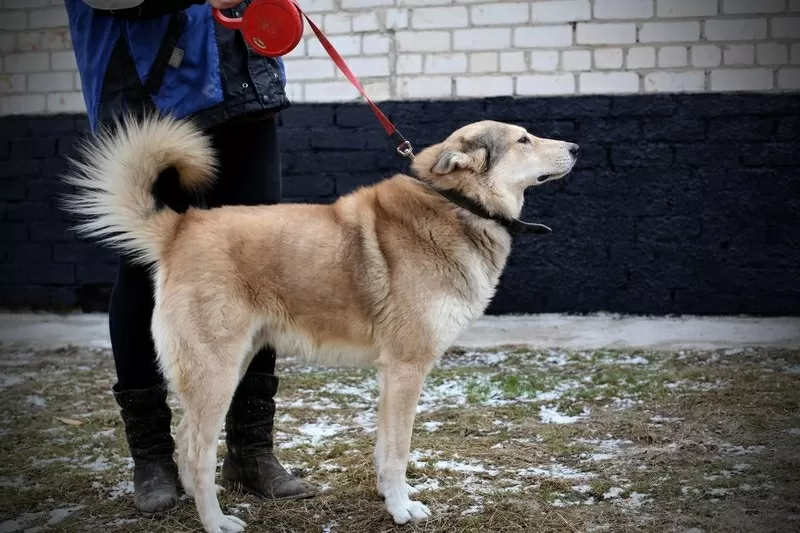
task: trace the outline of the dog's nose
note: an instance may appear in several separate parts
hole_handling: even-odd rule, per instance
[[[574,156],[577,156],[579,152],[580,148],[578,144],[570,144],[569,148],[569,152]]]

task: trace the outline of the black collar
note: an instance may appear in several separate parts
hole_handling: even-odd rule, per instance
[[[489,213],[484,206],[455,190],[442,190],[418,178],[413,178],[426,185],[448,200],[462,208],[481,218],[491,220],[506,228],[510,233],[516,233],[546,235],[552,232],[551,228],[542,224],[522,221],[516,218],[510,218]]]

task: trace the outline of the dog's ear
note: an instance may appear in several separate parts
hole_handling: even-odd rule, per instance
[[[472,158],[465,153],[453,150],[445,150],[440,155],[438,159],[431,169],[432,172],[436,174],[443,175],[449,174],[457,169],[462,169],[468,167],[472,162]]]

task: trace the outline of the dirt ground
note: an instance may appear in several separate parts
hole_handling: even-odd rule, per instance
[[[276,437],[279,457],[289,466],[323,488],[315,499],[286,503],[262,502],[250,496],[221,492],[222,508],[249,522],[247,531],[338,532],[480,532],[779,532],[800,531],[800,350],[750,349],[705,352],[593,351],[536,351],[521,347],[486,350],[451,350],[427,380],[416,418],[408,480],[434,514],[430,521],[414,526],[395,526],[376,493],[372,458],[377,390],[374,371],[314,368],[292,360],[281,361]],[[180,508],[158,519],[139,518],[133,506],[131,468],[120,419],[112,396],[113,366],[108,350],[75,349],[28,351],[0,349],[0,532],[202,532],[192,501],[184,499]],[[175,428],[181,410],[173,401]],[[220,462],[226,448],[221,434]]]

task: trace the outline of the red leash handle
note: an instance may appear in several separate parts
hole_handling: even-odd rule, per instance
[[[230,18],[223,14],[220,10],[216,8],[212,8],[212,12],[214,17],[223,27],[234,30],[241,30],[243,21],[242,17],[236,18]]]

